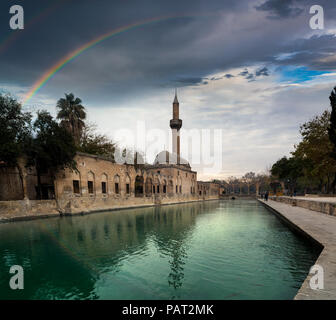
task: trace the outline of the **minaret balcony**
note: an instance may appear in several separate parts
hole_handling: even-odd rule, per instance
[[[182,120],[180,119],[171,119],[170,121],[170,125],[171,129],[175,129],[179,130],[182,126]]]

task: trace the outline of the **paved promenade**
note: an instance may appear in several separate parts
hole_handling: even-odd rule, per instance
[[[270,200],[266,202],[263,200],[258,200],[275,211],[291,224],[294,228],[312,238],[324,247],[316,263],[324,268],[324,290],[314,290],[310,288],[309,282],[312,275],[308,275],[294,299],[301,300],[324,300],[336,299],[336,217],[328,215],[318,212],[309,210],[301,207],[293,206],[283,203]]]

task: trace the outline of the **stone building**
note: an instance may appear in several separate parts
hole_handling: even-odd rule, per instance
[[[213,182],[208,182],[198,181],[197,184],[197,189],[198,195],[204,199],[216,197],[219,197],[222,193],[222,189],[220,185],[220,184]]]
[[[57,211],[63,213],[90,212],[88,211],[106,210],[119,207],[144,206],[149,205],[174,203],[212,199],[218,199],[220,192],[219,185],[207,182],[197,182],[197,172],[192,170],[189,162],[180,157],[180,138],[179,131],[182,125],[182,121],[179,117],[179,103],[175,92],[173,107],[173,118],[170,122],[173,140],[173,152],[163,151],[157,155],[152,165],[146,164],[138,165],[137,161],[133,164],[118,164],[104,157],[80,153],[76,153],[77,172],[67,169],[59,171],[54,182],[49,181],[47,177],[43,177],[44,198],[54,201]],[[37,180],[33,169],[29,168],[27,170],[29,197],[30,201],[36,199],[36,192]],[[22,191],[15,191],[15,185],[12,191],[6,194],[4,199],[0,194],[0,200],[15,200],[22,199]],[[12,176],[5,175],[9,185],[16,184],[16,190],[20,185],[18,175],[13,172]],[[13,177],[17,180],[10,182]],[[0,169],[0,178],[2,174]]]
[[[26,197],[31,200],[37,200],[37,190],[38,180],[37,176],[36,169],[33,167],[24,168],[23,176],[21,178],[17,167],[9,167],[4,164],[0,164],[0,201],[20,200],[24,199],[24,194],[22,186],[22,180],[25,179],[26,189]],[[54,198],[54,187],[53,182],[50,176],[46,173],[41,175],[41,180],[42,186],[41,191],[42,195],[42,199],[50,199]]]

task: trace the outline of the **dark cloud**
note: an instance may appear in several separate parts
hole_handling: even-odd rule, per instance
[[[256,77],[263,76],[269,76],[269,71],[267,67],[263,67],[263,68],[257,70],[255,74]]]
[[[203,78],[201,77],[190,77],[186,78],[179,78],[174,81],[176,83],[180,85],[180,84],[185,85],[194,85],[199,84],[203,82]]]
[[[239,75],[245,77],[249,75],[249,72],[246,68],[245,70],[239,73]]]
[[[230,74],[225,74],[224,76],[229,79],[230,78],[234,77],[234,75]]]
[[[275,77],[261,86],[253,83],[273,72],[282,72],[284,66],[299,66],[304,70],[336,70],[336,36],[325,34],[328,29],[335,29],[336,2],[328,0],[291,0],[182,0],[112,0],[16,0],[14,4],[23,4],[25,12],[25,29],[20,31],[9,30],[8,13],[12,0],[1,0],[0,5],[0,87],[20,93],[25,92],[49,69],[71,52],[102,35],[119,28],[124,30],[84,51],[53,75],[34,98],[40,108],[44,102],[54,110],[54,103],[67,92],[73,92],[82,99],[90,111],[88,115],[109,133],[116,127],[129,128],[141,117],[153,126],[166,127],[171,111],[169,107],[176,87],[197,87],[190,90],[181,88],[181,105],[185,103],[186,108],[181,108],[186,125],[202,128],[220,128],[224,125],[226,132],[235,133],[245,126],[246,130],[237,134],[237,142],[227,139],[228,147],[240,144],[242,136],[246,137],[252,132],[245,145],[252,149],[250,156],[242,157],[240,147],[237,153],[224,151],[234,157],[233,165],[246,158],[250,167],[250,158],[257,154],[261,155],[257,167],[266,166],[265,153],[271,163],[283,154],[296,140],[284,142],[282,137],[288,135],[292,137],[298,134],[299,123],[316,114],[324,101],[326,107],[332,84],[319,85],[318,92],[311,87],[297,89],[280,85]],[[325,31],[312,31],[309,27],[309,7],[314,4],[322,5],[325,13]],[[220,90],[215,86],[198,91],[199,87],[211,81],[242,77],[246,92],[243,96],[241,85],[234,82]],[[255,152],[257,144],[262,148],[269,145],[267,152]],[[134,27],[130,27],[134,22],[153,21]],[[272,150],[283,147],[275,157]],[[281,133],[274,138],[274,129]],[[159,17],[172,17],[165,20]],[[257,132],[264,130],[262,135]]]
[[[239,75],[245,78],[246,80],[253,81],[255,80],[255,77],[253,73],[250,73],[246,68],[245,70],[239,73]]]
[[[225,74],[222,76],[217,77],[213,77],[209,80],[215,81],[220,80],[225,78],[229,79],[235,76],[231,74]]]
[[[16,1],[24,5],[27,26],[23,31],[15,32],[8,28],[8,8],[11,1],[0,1],[0,46],[9,39],[13,39],[4,51],[0,51],[0,84],[24,88],[30,87],[44,72],[71,52],[106,32],[144,20],[168,16],[173,18],[164,19],[130,28],[109,38],[90,48],[68,63],[55,74],[39,92],[53,99],[69,91],[73,91],[87,101],[96,106],[117,103],[119,99],[151,94],[155,89],[170,88],[203,84],[207,81],[233,77],[229,70],[252,65],[275,65],[298,64],[311,68],[326,70],[336,69],[335,62],[331,59],[323,59],[335,53],[336,43],[334,36],[318,34],[307,39],[301,36],[310,32],[307,17],[300,15],[295,19],[284,22],[279,19],[267,19],[254,16],[256,11],[249,0],[210,1],[204,0],[167,1],[163,0],[136,0],[132,2],[117,0],[112,1],[102,0],[94,2],[86,0],[66,0],[53,10],[49,10],[57,1],[45,0],[27,1]],[[288,2],[284,0],[285,10],[278,2],[264,1],[259,10],[269,8],[268,13],[277,12],[285,18],[287,8],[299,8],[302,1]],[[268,69],[259,68],[254,74],[244,69],[240,75],[251,81],[256,77],[269,75]],[[335,4],[321,0],[327,14],[335,13]],[[280,53],[297,53],[283,60],[276,59]],[[35,24],[29,22],[41,16]],[[215,77],[210,74],[221,74]]]
[[[252,74],[248,74],[245,78],[248,80],[252,81],[255,80],[255,76]]]
[[[301,14],[305,10],[302,8],[297,6],[297,1],[293,0],[267,0],[267,1],[260,5],[255,7],[257,11],[264,11],[269,13],[270,15],[268,17],[273,19],[276,18],[281,18],[296,17]]]
[[[251,81],[255,81],[257,77],[264,76],[269,76],[269,71],[267,67],[263,67],[261,68],[256,70],[256,72],[254,73],[251,72],[246,68],[238,74],[241,76],[245,78],[247,80]]]
[[[269,57],[267,60],[279,65],[304,65],[311,69],[318,70],[336,70],[336,60],[329,58],[335,54],[336,45],[336,36],[332,34],[324,34],[322,35],[314,35],[308,38],[301,38],[291,41],[284,45],[279,49],[283,53],[288,53],[288,56],[284,59],[274,59],[274,57]]]

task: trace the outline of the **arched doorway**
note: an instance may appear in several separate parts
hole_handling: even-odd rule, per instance
[[[140,197],[143,196],[144,192],[144,188],[143,190],[144,184],[144,178],[141,176],[137,176],[135,180],[135,195],[136,197]]]

